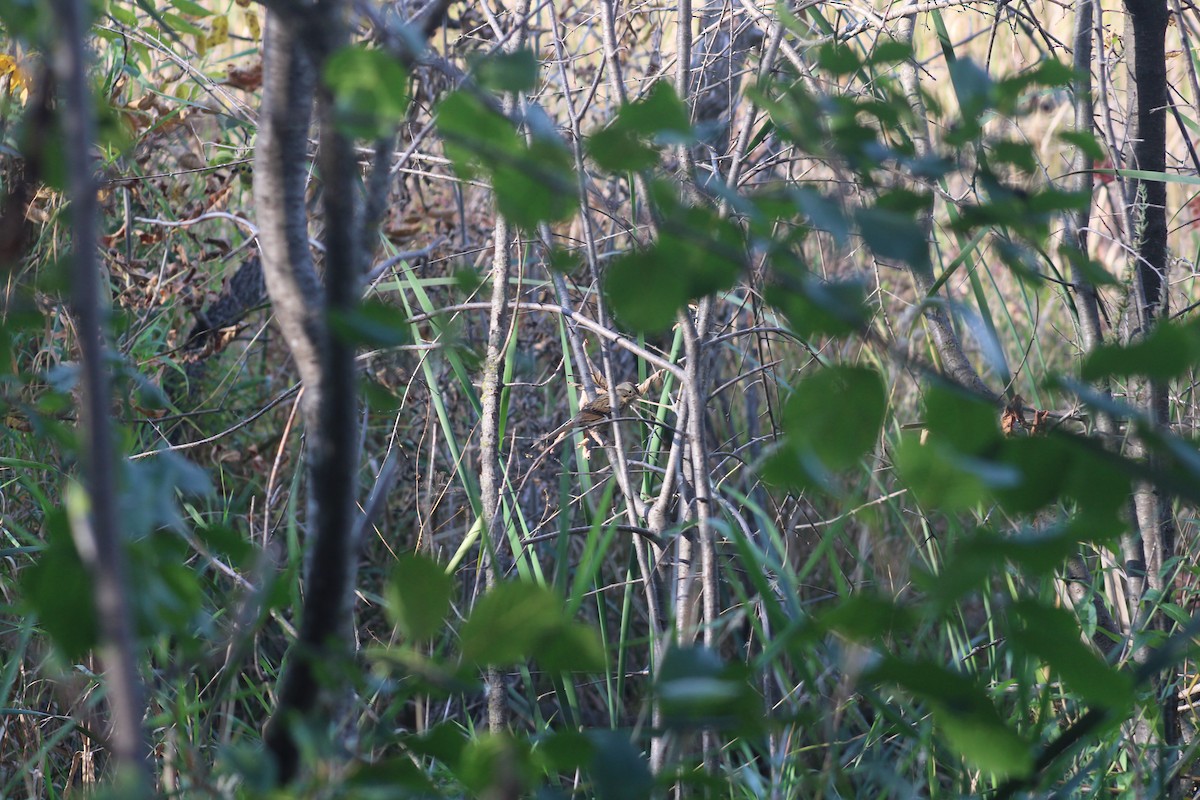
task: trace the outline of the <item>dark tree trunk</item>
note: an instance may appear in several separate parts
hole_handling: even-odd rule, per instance
[[[1129,136],[1132,146],[1126,157],[1128,168],[1149,172],[1166,171],[1166,123],[1169,104],[1166,69],[1165,40],[1168,12],[1165,0],[1127,0],[1126,40],[1129,44],[1129,91],[1133,118]],[[1131,180],[1127,200],[1134,261],[1128,306],[1121,322],[1120,338],[1127,343],[1146,335],[1158,319],[1166,318],[1168,269],[1165,181]],[[1143,596],[1133,598],[1138,602],[1137,627],[1166,626],[1170,621],[1154,608],[1171,600],[1173,581],[1164,568],[1176,553],[1175,534],[1169,498],[1153,486],[1141,485],[1135,488],[1134,509],[1139,541],[1126,549],[1129,572],[1144,574],[1145,588],[1156,590],[1153,608]],[[1166,760],[1180,737],[1175,685],[1169,676],[1161,676],[1159,683],[1163,728],[1155,733],[1147,720],[1139,720],[1134,736],[1144,745],[1157,741]],[[1154,381],[1134,381],[1129,386],[1129,401],[1158,427],[1169,424],[1167,386]],[[1135,439],[1131,454],[1136,457],[1148,455]],[[1171,765],[1164,761],[1161,773],[1165,777]],[[1144,660],[1147,654],[1138,652],[1134,659]]]

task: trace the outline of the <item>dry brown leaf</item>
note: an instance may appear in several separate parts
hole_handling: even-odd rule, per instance
[[[227,76],[224,84],[248,92],[256,91],[261,87],[263,76],[263,66],[261,59],[254,63],[246,66],[239,67],[231,65],[227,67]]]
[[[1012,402],[1006,406],[1001,415],[1001,428],[1003,433],[1007,436],[1013,436],[1025,430],[1025,424],[1022,415],[1022,410],[1024,402],[1020,395],[1014,395]]]

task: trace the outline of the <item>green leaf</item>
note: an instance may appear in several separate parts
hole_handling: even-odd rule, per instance
[[[631,129],[615,126],[610,126],[594,133],[588,140],[586,149],[589,156],[601,169],[612,172],[638,172],[647,170],[655,166],[660,160],[659,149],[644,142]]]
[[[342,48],[333,54],[325,64],[323,76],[324,82],[334,95],[334,122],[348,137],[373,139],[390,135],[404,118],[408,108],[407,73],[398,61],[382,51],[355,45]]]
[[[654,244],[649,249],[629,251],[612,262],[606,275],[605,284],[610,302],[619,319],[633,330],[658,331],[669,328],[675,320],[677,310],[687,302],[690,296],[687,278],[682,270],[663,261]]]
[[[575,672],[594,673],[603,671],[606,665],[606,659],[603,645],[593,629],[585,623],[566,621],[551,635],[544,637],[537,643],[534,655],[539,665],[546,670],[562,672]]]
[[[368,792],[378,792],[387,796],[397,796],[403,790],[403,797],[412,792],[419,796],[436,796],[437,789],[425,772],[408,754],[385,759],[367,764],[356,764],[349,771],[345,778],[344,785],[351,790],[348,795],[366,797]]]
[[[225,557],[236,567],[252,567],[251,560],[257,550],[244,534],[220,523],[198,524],[194,530],[197,537],[201,540],[211,553]]]
[[[508,732],[500,733],[483,732],[470,739],[463,750],[455,773],[468,790],[467,796],[480,797],[525,797],[536,776],[528,741],[514,736]]]
[[[561,600],[545,587],[516,581],[499,584],[479,601],[462,629],[462,653],[465,660],[485,664],[511,664],[532,657],[537,643],[545,636],[561,626]]]
[[[535,54],[527,48],[513,52],[495,52],[484,57],[470,58],[471,70],[480,86],[498,93],[512,93],[527,92],[533,89],[537,84],[539,65]]]
[[[745,259],[745,246],[742,232],[732,222],[720,218],[710,209],[684,206],[670,196],[671,189],[663,185],[652,185],[661,217],[659,238],[645,249],[631,251],[615,260],[608,270],[605,287],[616,315],[622,323],[636,330],[651,332],[665,329],[673,323],[677,311],[688,301],[732,287],[742,272]]]
[[[401,744],[412,753],[434,759],[452,770],[457,769],[467,745],[467,734],[457,722],[448,720],[438,723],[422,734],[402,734],[399,738]]]
[[[896,635],[911,631],[917,621],[914,614],[908,609],[883,596],[867,593],[856,593],[838,604],[819,619],[821,625],[850,639],[868,644],[872,644],[885,636]]]
[[[993,106],[995,101],[995,87],[987,71],[969,58],[960,58],[948,64],[951,80],[958,99],[964,121],[973,121],[978,119],[985,110]]]
[[[376,299],[366,299],[350,312],[331,311],[328,316],[331,331],[345,343],[382,348],[401,346],[409,343],[411,328],[398,308]]]
[[[411,553],[401,555],[396,561],[387,585],[385,594],[389,616],[407,637],[414,640],[429,640],[445,628],[445,618],[449,611],[453,587],[453,580],[438,563],[423,555]]]
[[[71,537],[66,512],[62,509],[54,509],[44,520],[46,546],[35,563],[21,571],[20,576],[23,597],[38,617],[40,623],[68,661],[77,662],[98,643],[98,622],[92,592],[92,577],[80,559]]]
[[[1063,493],[1064,481],[1070,469],[1074,466],[1072,456],[1061,438],[1038,436],[1005,439],[999,456],[1000,461],[1016,469],[1018,480],[1014,485],[1001,488],[996,491],[997,498],[1012,514],[1031,514],[1056,501]]]
[[[403,398],[384,384],[364,374],[359,380],[359,388],[366,406],[371,412],[386,415],[395,415],[403,405]]]
[[[887,39],[879,42],[872,51],[866,63],[877,64],[894,63],[904,61],[914,56],[911,44],[902,41],[891,39]]]
[[[691,142],[694,138],[686,108],[667,81],[658,81],[644,98],[622,106],[613,120],[608,126],[592,135],[587,142],[587,154],[603,169],[616,172],[647,170],[659,161],[658,145]]]
[[[669,81],[657,81],[643,99],[622,106],[618,112],[617,123],[643,136],[665,136],[670,137],[671,143],[683,143],[691,140],[692,131],[686,106],[682,102]]]
[[[123,462],[121,472],[125,488],[118,500],[124,535],[131,539],[140,538],[159,528],[181,530],[185,527],[180,511],[178,495],[203,496],[211,493],[212,487],[206,472],[176,452],[164,450],[150,459]]]
[[[197,37],[204,38],[208,36],[208,31],[191,23],[180,15],[168,12],[161,15],[164,22],[169,23],[171,30],[179,34],[184,34]]]
[[[591,775],[596,797],[600,800],[647,800],[651,797],[654,786],[654,777],[646,760],[631,742],[628,736],[619,731],[593,729],[588,732],[588,738],[593,745],[595,751],[591,766]]]
[[[989,143],[990,151],[989,156],[992,163],[1011,164],[1028,175],[1036,173],[1039,167],[1036,155],[1031,144],[1024,141],[998,140]]]
[[[108,4],[107,11],[113,18],[123,25],[130,28],[136,29],[138,26],[137,14],[133,10],[125,8],[118,3],[114,2]]]
[[[998,444],[1002,437],[999,426],[999,411],[990,403],[949,384],[937,383],[927,389],[925,399],[925,421],[931,440],[945,443],[959,452],[972,455],[986,452]]]
[[[895,684],[932,705],[935,723],[949,745],[976,767],[1000,777],[1021,777],[1029,774],[1034,766],[1032,745],[1003,721],[983,689],[968,677],[930,661],[909,661],[886,656],[878,666],[868,671],[867,676],[879,682]]]
[[[562,730],[547,733],[536,738],[535,753],[548,763],[552,771],[561,772],[579,770],[588,767],[596,757],[597,748],[589,734],[576,730]]]
[[[817,63],[820,68],[834,75],[847,75],[860,69],[862,64],[855,50],[849,46],[838,43],[829,43],[819,46],[817,53]]]
[[[897,471],[922,505],[946,513],[975,508],[988,494],[988,476],[979,468],[981,461],[968,459],[944,445],[933,441],[923,444],[917,435],[905,435],[893,454]]]
[[[1018,624],[1009,634],[1013,643],[1044,661],[1065,681],[1071,690],[1091,705],[1125,710],[1131,707],[1134,700],[1134,684],[1130,674],[1109,665],[1083,642],[1079,624],[1068,611],[1031,600],[1023,600],[1014,604],[1011,609],[1012,616]]]
[[[922,227],[917,223],[915,212],[890,210],[877,207],[857,209],[854,214],[858,229],[866,243],[877,256],[916,266],[927,265],[929,257],[928,249],[929,245]]]
[[[823,195],[815,189],[808,187],[799,187],[790,193],[798,210],[806,217],[814,228],[830,233],[839,245],[843,245],[848,240],[850,229],[846,216],[837,200]]]
[[[1155,380],[1170,380],[1181,376],[1200,363],[1200,319],[1186,323],[1162,322],[1157,324],[1147,336],[1129,345],[1102,345],[1092,352],[1085,360],[1081,368],[1081,379],[1088,381],[1097,381],[1105,378],[1139,375]]]
[[[1093,161],[1102,161],[1105,157],[1105,151],[1099,140],[1089,132],[1083,131],[1070,130],[1057,133],[1059,139],[1080,149]]]
[[[875,370],[865,367],[838,365],[818,370],[800,382],[787,401],[783,416],[783,426],[789,442],[803,453],[809,453],[831,471],[842,470],[853,466],[876,445],[886,409],[886,391],[881,377]]]
[[[525,229],[533,229],[541,222],[566,220],[575,214],[578,205],[573,156],[563,143],[543,130],[537,129],[528,144],[517,132],[509,120],[483,104],[479,98],[465,91],[456,91],[447,96],[438,107],[438,125],[446,152],[460,177],[473,178],[482,173],[490,177],[500,212],[513,223]]]
[[[186,14],[197,17],[205,17],[211,15],[213,12],[197,3],[192,0],[170,0],[171,5]],[[110,4],[110,12],[116,4]]]
[[[514,581],[499,584],[479,601],[461,631],[463,659],[469,662],[494,665],[511,664],[534,658],[547,669],[565,671],[600,671],[605,665],[604,652],[593,630],[569,619],[564,611],[563,600],[549,588],[534,584]]]
[[[826,335],[836,337],[847,336],[864,327],[870,318],[866,302],[866,286],[859,280],[825,281],[812,274],[802,274],[798,277],[781,272],[765,291],[768,303],[782,310],[795,334],[805,339]]]
[[[744,664],[724,663],[716,653],[702,646],[670,649],[663,659],[657,676],[656,693],[667,727],[713,726],[720,728],[748,728],[761,723],[763,713],[761,700],[748,684],[748,672]]]

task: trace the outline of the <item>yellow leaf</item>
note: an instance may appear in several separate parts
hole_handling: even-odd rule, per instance
[[[249,32],[250,38],[257,41],[261,38],[261,29],[259,19],[257,15],[254,11],[246,11],[246,20]],[[250,1],[246,0],[247,4]]]
[[[206,44],[209,48],[218,46],[226,43],[229,38],[229,22],[226,16],[215,17],[212,23],[211,31],[206,40]]]
[[[28,76],[14,57],[8,54],[0,54],[0,78],[8,77],[10,82],[10,91],[20,91],[28,87],[29,83]]]

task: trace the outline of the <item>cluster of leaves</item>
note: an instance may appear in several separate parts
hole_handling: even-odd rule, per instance
[[[1016,570],[1032,595],[1013,599],[999,617],[999,635],[1010,643],[1012,656],[1028,665],[1044,664],[1060,677],[1068,697],[1126,715],[1135,705],[1131,674],[1106,663],[1082,643],[1080,623],[1073,615],[1048,603],[1041,589],[1082,543],[1111,547],[1125,527],[1121,509],[1134,481],[1168,477],[1110,452],[1089,438],[1058,431],[1046,436],[1003,436],[993,403],[935,381],[925,392],[926,434],[901,436],[891,447],[899,485],[909,488],[924,507],[950,514],[995,506],[1011,518],[1028,518],[1049,508],[1066,511],[1057,525],[1017,535],[982,528],[951,547],[946,564],[920,578],[921,595],[914,603],[857,595],[807,623],[805,636],[837,634],[877,648],[887,636],[909,639],[1001,574]],[[852,209],[811,187],[774,187],[755,195],[722,195],[728,215],[704,203],[681,202],[676,183],[652,175],[666,148],[695,141],[685,106],[664,81],[643,98],[623,106],[611,123],[588,138],[587,154],[599,168],[628,175],[646,173],[647,205],[660,233],[651,243],[618,257],[607,272],[606,292],[619,319],[633,330],[651,332],[668,327],[688,301],[734,289],[752,252],[766,251],[772,272],[768,296],[804,340],[863,332],[870,317],[863,286],[855,280],[827,281],[809,271],[801,254],[805,237],[818,229],[844,246],[855,234],[880,258],[929,271],[931,250],[919,220],[932,206],[932,194],[921,189],[882,188],[872,202]],[[980,202],[953,210],[950,231],[963,242],[991,231],[1019,278],[1037,282],[1055,264],[1039,254],[1054,216],[1078,208],[1088,199],[1053,187],[1016,191],[996,176],[998,165],[1032,175],[1037,167],[1029,144],[1010,140],[985,141],[983,123],[989,114],[1016,114],[1020,97],[1032,88],[1066,86],[1073,74],[1052,60],[1007,80],[995,81],[974,63],[957,59],[950,67],[960,111],[945,142],[957,155],[919,155],[912,138],[912,109],[894,83],[874,73],[869,95],[817,96],[798,83],[762,83],[752,94],[770,113],[773,129],[790,143],[848,169],[864,188],[885,186],[884,171],[898,167],[919,181],[944,182],[954,171],[971,170],[987,194]],[[838,492],[838,475],[856,467],[876,448],[887,414],[887,383],[876,368],[832,364],[800,382],[785,406],[782,443],[766,464],[763,475],[785,488]],[[948,742],[972,764],[997,776],[1027,776],[1033,768],[1037,743],[1053,730],[1021,722],[1019,709],[998,710],[990,673],[971,674],[929,660],[927,655],[887,654],[863,674],[863,681],[899,688],[929,704]],[[460,94],[443,106],[443,123],[458,163],[486,167],[502,210],[524,225],[559,219],[573,181],[565,154],[553,143],[537,174],[555,180],[531,182],[528,160],[537,156],[501,116]],[[1129,372],[1172,378],[1195,362],[1191,327],[1167,326],[1139,345],[1098,351],[1083,367],[1085,380]],[[824,47],[817,63],[837,76],[911,58],[908,47],[891,42],[864,61],[848,48]],[[1159,454],[1178,464],[1191,448],[1158,433]],[[471,148],[459,149],[470,130],[490,132]],[[1075,146],[1096,147],[1086,134],[1068,135]],[[1060,387],[1095,400],[1079,385],[1062,380]]]
[[[757,749],[772,728],[795,720],[767,719],[753,685],[778,651],[802,665],[818,650],[852,643],[870,654],[856,682],[894,731],[903,727],[893,688],[928,708],[947,744],[969,764],[999,777],[1031,775],[1038,751],[1060,728],[1054,715],[1026,713],[1045,704],[1035,685],[1043,667],[1061,681],[1062,699],[1076,708],[1105,708],[1119,721],[1140,702],[1135,675],[1106,663],[1082,643],[1094,630],[1052,602],[1048,581],[1081,543],[1110,547],[1125,530],[1122,507],[1134,482],[1145,481],[1200,502],[1200,464],[1190,443],[1144,424],[1123,407],[1062,376],[1049,388],[1075,394],[1099,412],[1131,418],[1154,457],[1144,462],[1117,456],[1091,439],[1059,430],[1044,436],[1006,437],[991,403],[935,380],[924,390],[925,433],[887,437],[889,378],[876,366],[826,363],[794,387],[783,411],[781,441],[760,470],[780,490],[835,495],[872,454],[885,451],[899,485],[942,515],[992,509],[1015,519],[1061,510],[1057,524],[1017,534],[984,525],[946,546],[944,562],[920,572],[909,597],[851,593],[813,614],[786,598],[769,606],[776,650],[746,667],[700,647],[669,650],[658,666],[652,691],[667,732],[714,730]],[[965,58],[949,65],[959,109],[943,144],[954,153],[922,153],[915,143],[913,108],[886,70],[913,55],[906,45],[885,42],[865,58],[847,47],[821,47],[815,63],[830,76],[861,76],[866,94],[816,95],[794,76],[764,81],[749,94],[771,116],[754,141],[776,136],[853,177],[867,199],[856,205],[814,186],[772,185],[748,195],[709,184],[710,196],[681,200],[678,183],[658,170],[666,152],[698,141],[686,106],[664,80],[586,138],[586,158],[601,171],[642,179],[644,212],[654,221],[657,237],[610,262],[603,288],[620,323],[635,334],[660,333],[696,298],[738,290],[753,257],[770,264],[765,296],[800,340],[815,344],[871,332],[866,286],[853,276],[828,279],[806,263],[805,244],[821,234],[842,248],[860,240],[878,259],[932,271],[930,244],[919,221],[934,204],[929,185],[963,173],[976,179],[986,196],[952,212],[947,229],[967,254],[987,234],[1018,278],[1036,283],[1057,268],[1044,249],[1052,218],[1088,200],[1052,187],[1017,191],[1000,176],[1002,168],[1033,175],[1037,164],[1027,142],[986,139],[983,125],[989,114],[1012,115],[1030,88],[1064,86],[1073,76],[1055,61],[999,82]],[[386,587],[386,607],[404,641],[365,654],[399,698],[477,692],[480,666],[535,665],[550,674],[611,672],[606,644],[554,590],[529,581],[502,584],[482,598],[459,625],[452,618],[453,585],[445,567],[418,556],[401,556]],[[460,725],[389,738],[404,755],[360,767],[347,780],[352,789],[404,786],[417,792],[482,794],[502,781],[522,791],[556,785],[558,776],[582,770],[599,797],[643,797],[680,775],[654,776],[627,734],[605,730],[549,731],[528,737],[469,735]],[[532,90],[539,79],[535,56],[524,50],[475,63],[471,83],[441,100],[437,128],[459,175],[489,181],[500,213],[525,230],[571,218],[578,206],[580,182],[573,153],[535,104],[514,115],[493,96]],[[137,575],[139,627],[144,636],[199,643],[222,615],[201,572],[185,564],[194,549],[250,570],[255,553],[226,526],[180,516],[175,495],[204,493],[209,482],[185,461],[163,454],[152,468],[129,463],[123,493],[131,559]],[[68,659],[77,659],[96,643],[88,574],[70,537],[69,515],[82,513],[77,495],[61,510],[44,497],[45,546],[22,576],[23,599]],[[323,81],[335,98],[336,123],[351,137],[387,137],[408,111],[407,74],[393,57],[358,45],[330,57]],[[1012,662],[977,671],[953,667],[911,644],[942,623],[965,599],[1012,574],[1017,588],[994,623]],[[1083,363],[1082,381],[1134,374],[1164,380],[1181,376],[1200,356],[1200,335],[1195,324],[1166,324],[1134,346],[1101,348]],[[355,340],[384,346],[403,342],[383,305],[335,324]],[[277,579],[261,613],[287,608],[294,571]],[[758,544],[734,532],[729,535],[747,562],[776,563]],[[47,23],[34,4],[5,4],[26,30]],[[12,316],[0,330],[0,369],[17,328]],[[777,594],[761,571],[749,577],[762,598]],[[1006,675],[1019,684],[1014,699],[996,686]],[[1096,148],[1090,135],[1065,136],[1075,147]],[[428,758],[444,771],[417,769],[410,755]],[[898,170],[914,180],[901,188],[889,177]],[[961,262],[954,262],[933,285],[935,291]]]

